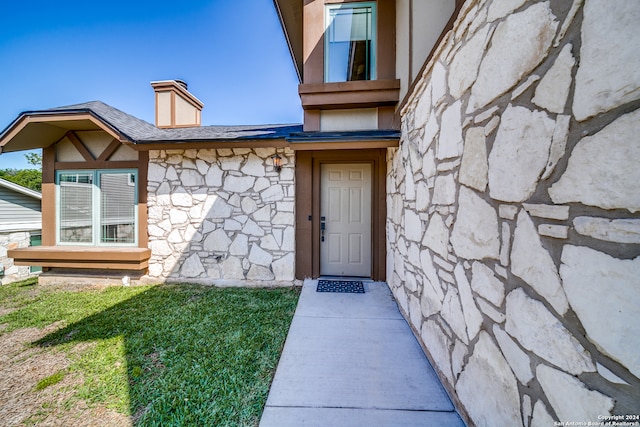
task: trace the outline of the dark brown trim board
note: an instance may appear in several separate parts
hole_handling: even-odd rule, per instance
[[[301,100],[303,109],[322,109],[375,107],[382,105],[395,105],[399,99],[400,81],[396,79],[383,80],[356,81],[346,82],[303,84],[299,85],[299,93]]]
[[[42,245],[47,246],[55,245],[56,241],[56,198],[55,175],[55,165],[56,147],[53,145],[48,147],[43,148],[42,175]]]
[[[152,252],[147,248],[124,247],[114,248],[79,246],[35,246],[26,248],[17,249],[8,251],[8,256],[14,259],[15,264],[20,266],[35,265],[46,267],[81,268],[116,270],[122,269],[139,271],[148,268],[148,261]]]
[[[148,248],[148,221],[147,198],[148,194],[147,185],[149,152],[139,152],[138,169],[138,248]]]

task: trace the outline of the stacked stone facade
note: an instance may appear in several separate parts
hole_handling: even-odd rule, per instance
[[[640,414],[640,177],[640,37],[640,3],[604,0],[469,0],[435,53],[402,112],[402,139],[399,149],[389,150],[387,186],[388,282],[398,302],[449,390],[476,426],[550,426],[556,421],[599,422],[614,414]]]
[[[148,179],[148,223],[149,245],[152,252],[149,268],[149,281],[175,281],[224,285],[239,283],[245,286],[253,283],[263,285],[285,282],[290,285],[294,277],[294,153],[287,149],[265,148],[237,148],[233,149],[168,150],[150,151]],[[277,153],[281,156],[283,165],[280,173],[274,169],[272,156]]]
[[[31,233],[27,231],[16,231],[10,232],[0,233],[0,266],[3,270],[3,274],[0,278],[0,284],[5,284],[25,279],[31,276],[30,267],[26,266],[19,266],[15,265],[13,259],[7,256],[7,251],[13,249],[24,248],[30,246],[30,241]]]

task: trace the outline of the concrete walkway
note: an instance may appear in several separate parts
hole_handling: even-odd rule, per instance
[[[319,426],[325,427],[376,426],[446,426],[465,427],[407,324],[401,315],[387,285],[380,282],[365,282],[365,294],[316,293],[317,280],[306,280],[265,407],[259,427]]]

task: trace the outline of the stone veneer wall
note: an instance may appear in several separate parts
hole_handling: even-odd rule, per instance
[[[601,0],[468,0],[454,26],[442,42],[402,111],[401,148],[388,150],[388,284],[453,397],[460,403],[473,423],[480,426],[552,426],[555,421],[597,422],[612,414],[640,414],[640,150],[640,2]]]
[[[7,258],[7,251],[12,249],[23,248],[30,246],[30,239],[31,233],[28,231],[16,231],[14,232],[10,232],[0,233],[0,266],[4,268],[4,275],[0,277],[0,284],[5,284],[20,280],[23,280],[31,276],[30,267],[26,266],[15,266],[12,258]]]
[[[263,148],[249,149],[162,150],[150,151],[148,185],[148,222],[149,246],[152,252],[148,278],[154,280],[217,284],[234,284],[241,280],[243,285],[258,284],[262,285],[294,280],[294,156],[291,150],[277,150],[283,161],[283,167],[280,173],[274,170],[271,156],[277,153],[275,148]]]

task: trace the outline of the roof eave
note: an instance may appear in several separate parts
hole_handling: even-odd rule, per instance
[[[284,34],[299,82],[301,83],[303,80],[302,23],[302,4],[300,0],[273,0],[274,5]]]
[[[287,139],[288,146],[295,151],[304,150],[332,150],[355,149],[375,149],[398,148],[400,139],[400,132],[392,130],[384,130],[380,131],[360,131],[338,132],[308,132],[292,133]]]
[[[352,141],[399,141],[400,137],[400,131],[391,130],[389,131],[372,131],[326,132],[308,132],[292,133],[287,137],[287,141],[292,143],[309,142],[329,142]]]
[[[98,115],[90,109],[76,109],[70,110],[50,111],[52,110],[22,112],[0,135],[0,153],[45,148],[56,142],[69,130],[103,130],[117,140],[124,143],[134,143],[134,140]],[[20,138],[21,134],[28,133],[27,128],[42,124],[41,133],[50,134],[50,138],[32,138],[26,137]],[[83,126],[74,126],[69,123],[80,123],[84,122]]]
[[[17,184],[4,179],[0,178],[0,186],[7,188],[25,195],[36,199],[41,200],[42,198],[42,194],[38,192]]]
[[[239,138],[233,139],[200,139],[164,141],[138,141],[134,148],[139,151],[143,151],[169,149],[211,149],[234,148],[282,148],[288,145],[284,136],[279,138],[251,138],[243,139]]]

